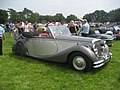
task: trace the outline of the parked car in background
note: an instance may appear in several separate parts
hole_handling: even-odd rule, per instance
[[[100,33],[103,34],[104,34],[108,31],[112,31],[114,35],[119,29],[120,31],[120,26],[118,25],[106,25],[102,26],[96,29],[99,30]]]
[[[104,34],[108,31],[112,31],[113,33],[114,29],[113,26],[101,26],[98,28],[96,29],[99,30],[100,33],[103,34]]]
[[[32,35],[27,35],[30,33],[24,33],[21,35],[20,36],[16,43],[14,44],[12,49],[15,54],[28,56],[45,60],[58,62],[67,63],[76,70],[81,71],[88,71],[92,69],[93,68],[98,68],[104,65],[109,62],[111,58],[111,54],[107,45],[103,40],[99,39],[92,38],[86,37],[75,36],[71,35],[71,34],[68,28],[64,25],[60,26],[50,26],[46,27],[46,31],[38,33],[34,35],[32,31]]]
[[[101,39],[107,42],[106,43],[110,48],[113,44],[113,40],[116,38],[112,31],[108,31],[104,34],[102,34],[98,31],[100,30],[96,30],[92,29],[93,30],[90,30],[88,35],[87,36],[87,37],[94,38]],[[79,30],[76,35],[81,36],[81,32]]]
[[[90,30],[90,32],[88,36],[89,37],[100,39],[105,40],[108,46],[111,47],[113,44],[113,40],[116,38],[112,31],[108,31],[104,34],[102,34],[97,30]]]

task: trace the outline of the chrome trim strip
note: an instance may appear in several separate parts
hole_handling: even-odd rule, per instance
[[[111,57],[112,55],[112,53],[108,53],[110,54]]]
[[[104,60],[100,60],[100,61],[95,62],[92,64],[99,64],[104,62]]]
[[[95,43],[97,41],[102,40],[100,39],[94,39],[93,38],[92,43]]]
[[[92,68],[98,68],[104,65],[104,63],[97,65]]]

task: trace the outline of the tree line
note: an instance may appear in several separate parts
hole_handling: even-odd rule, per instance
[[[78,20],[77,16],[76,16],[72,14],[71,14],[65,18],[62,13],[58,13],[55,15],[54,16],[50,15],[39,15],[39,13],[35,13],[32,11],[26,8],[23,8],[25,9],[21,12],[17,12],[16,10],[9,8],[7,11],[5,10],[0,9],[0,23],[4,23],[3,24],[7,22],[17,22],[26,21],[26,20],[32,23],[38,22],[42,23],[46,23],[51,21],[56,22],[64,22],[62,21],[70,22],[71,19],[76,20]]]
[[[120,8],[117,9],[113,10],[112,10],[109,12],[108,13],[103,10],[96,10],[95,12],[87,14],[86,14],[82,17],[85,18],[89,21],[92,22],[102,22],[100,23],[109,22],[120,22]]]
[[[26,20],[32,23],[38,22],[42,23],[46,23],[51,21],[56,22],[67,22],[67,23],[71,21],[69,20],[74,20],[76,21],[80,19],[76,16],[72,14],[71,14],[65,18],[62,13],[58,13],[55,15],[54,16],[50,15],[41,15],[38,13],[36,13],[26,8],[22,9],[24,10],[20,12],[17,12],[16,10],[9,8],[8,10],[4,10],[0,9],[0,23],[5,24],[3,23],[10,22],[17,22],[26,21]],[[82,17],[85,18],[90,22],[120,22],[120,8],[114,10],[112,10],[109,12],[108,13],[103,10],[96,10],[95,12],[87,14],[86,14]]]

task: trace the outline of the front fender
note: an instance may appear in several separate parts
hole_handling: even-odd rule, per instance
[[[79,52],[84,54],[87,58],[93,62],[97,61],[97,58],[94,52],[88,47],[81,45],[83,46],[78,45],[78,46],[71,47],[73,48],[69,51],[71,52],[69,55],[75,52]]]

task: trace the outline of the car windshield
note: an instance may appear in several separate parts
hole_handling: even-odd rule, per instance
[[[66,26],[62,25],[60,26],[49,26],[49,28],[54,38],[58,36],[70,36],[71,34],[69,30]]]

